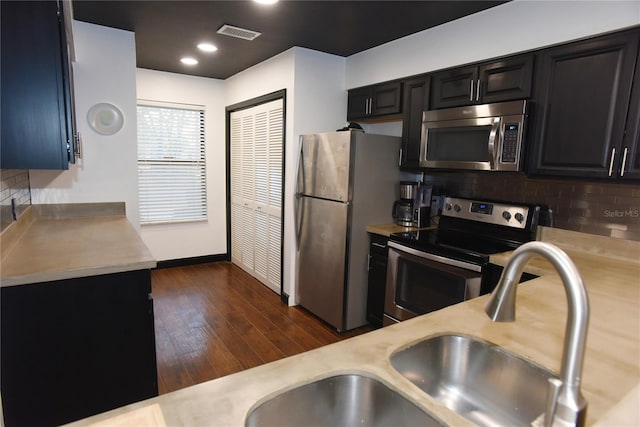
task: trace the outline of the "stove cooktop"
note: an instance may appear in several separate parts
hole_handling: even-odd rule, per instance
[[[540,207],[533,205],[512,204],[500,202],[492,202],[450,197],[445,197],[443,211],[438,229],[395,233],[390,236],[390,240],[420,251],[482,265],[488,263],[491,254],[513,250],[524,243],[534,239]]]
[[[509,251],[514,249],[519,245],[462,232],[435,229],[437,230],[426,230],[396,233],[390,235],[390,240],[397,242],[418,250],[450,258],[463,260],[479,264],[487,263],[491,254]]]

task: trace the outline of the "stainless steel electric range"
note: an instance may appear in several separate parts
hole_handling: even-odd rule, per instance
[[[489,265],[490,255],[515,249],[522,244],[536,238],[537,227],[542,219],[544,225],[548,225],[549,211],[541,205],[508,203],[451,197],[445,197],[437,229],[395,233],[390,236],[389,243],[384,314],[384,326],[443,308],[492,291],[499,277],[500,270]],[[523,276],[525,280],[534,276]]]

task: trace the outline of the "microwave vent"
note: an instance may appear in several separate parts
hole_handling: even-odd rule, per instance
[[[233,26],[225,24],[218,29],[217,33],[233,37],[251,41],[261,35],[261,33],[255,31]]]

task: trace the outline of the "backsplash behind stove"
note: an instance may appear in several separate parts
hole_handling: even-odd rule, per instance
[[[554,227],[563,229],[632,240],[640,241],[640,186],[636,185],[599,182],[587,182],[567,180],[535,179],[518,174],[504,173],[459,172],[438,172],[424,174],[424,182],[434,184],[434,193],[464,197],[503,200],[515,202],[547,204],[554,212]]]

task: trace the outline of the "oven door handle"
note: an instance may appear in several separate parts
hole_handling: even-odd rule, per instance
[[[392,241],[388,242],[388,248],[393,248],[398,250],[418,257],[448,265],[461,268],[472,271],[478,272],[482,272],[482,266],[437,255],[410,248]]]

